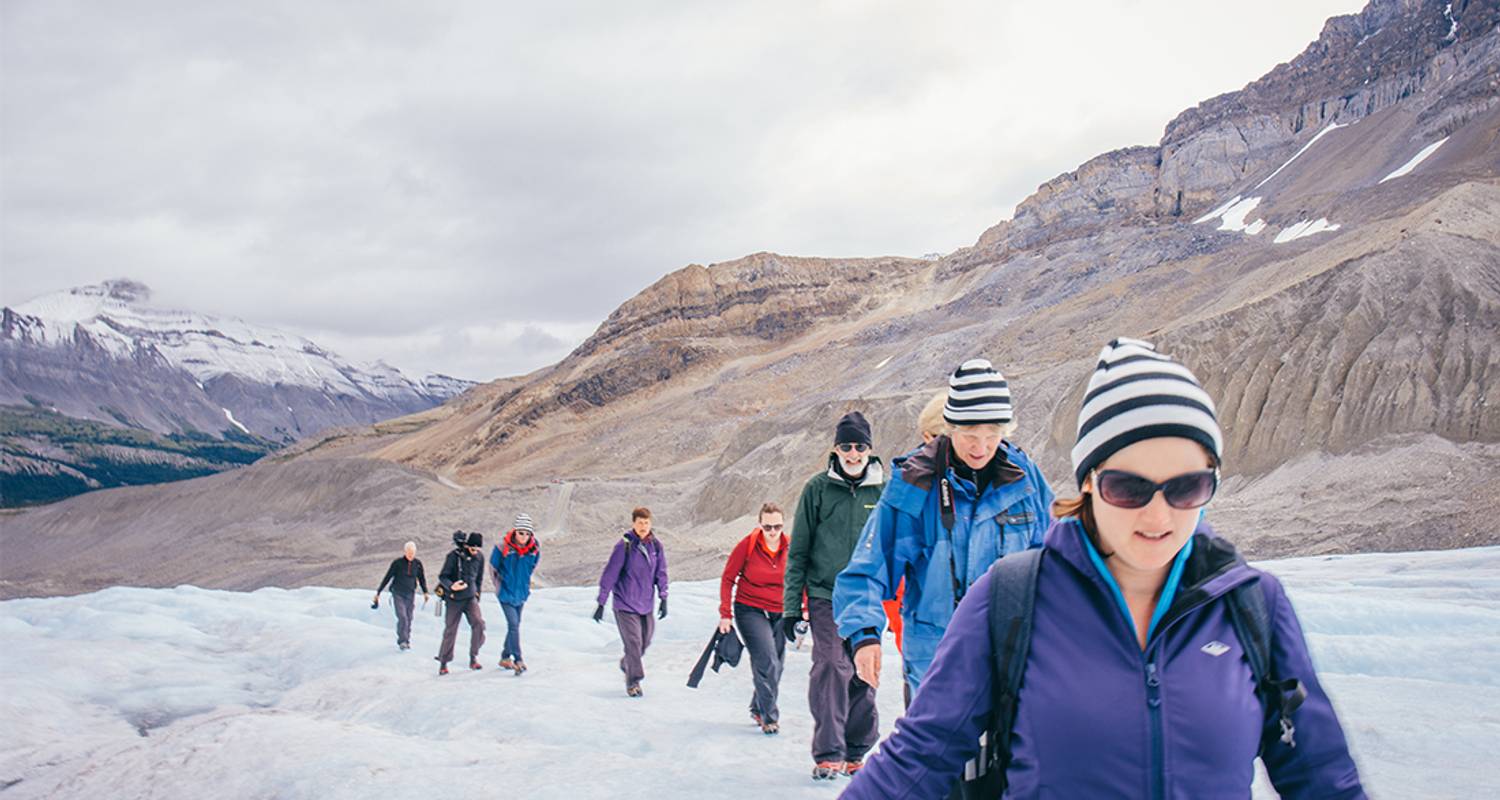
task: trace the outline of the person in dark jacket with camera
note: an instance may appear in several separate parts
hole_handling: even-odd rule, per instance
[[[410,634],[415,592],[420,585],[425,604],[429,596],[423,565],[416,557],[416,544],[408,540],[403,547],[403,556],[393,560],[376,591],[372,608],[378,607],[380,595],[389,583],[391,589],[392,603],[397,620],[396,631],[398,648],[404,651],[410,648]]]
[[[477,656],[485,640],[485,624],[482,616],[480,600],[483,579],[484,563],[480,555],[483,542],[482,533],[472,532],[464,536],[461,543],[459,533],[455,534],[455,549],[448,554],[439,577],[439,585],[446,603],[444,632],[439,653],[436,657],[440,664],[439,675],[449,674],[447,664],[452,660],[460,617],[466,617],[471,629],[469,651],[470,669],[476,670],[483,669]]]

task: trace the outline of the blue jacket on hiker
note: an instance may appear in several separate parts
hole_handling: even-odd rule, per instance
[[[902,609],[905,676],[913,691],[918,688],[960,597],[1001,556],[1040,545],[1051,519],[1050,510],[1054,495],[1037,467],[1023,451],[1006,441],[1001,444],[995,459],[1005,458],[1000,470],[1010,481],[988,485],[976,500],[976,484],[958,475],[951,462],[945,470],[953,490],[954,524],[951,533],[941,519],[937,466],[950,459],[948,437],[942,436],[893,463],[892,477],[866,523],[850,561],[835,582],[833,601],[840,636],[857,648],[862,642],[880,638],[886,620],[881,601],[894,598],[898,584],[907,579]]]
[[[1032,635],[1011,732],[1007,797],[1113,797],[1166,798],[1249,797],[1259,747],[1271,781],[1282,798],[1361,798],[1365,796],[1341,727],[1313,668],[1298,619],[1278,579],[1246,565],[1231,545],[1202,525],[1177,556],[1143,652],[1113,582],[1076,519],[1067,518],[1048,530],[1036,591]],[[990,629],[991,574],[974,585],[956,611],[919,692],[905,716],[845,792],[846,798],[939,797],[947,793],[967,761],[975,756],[992,708],[995,652]],[[1226,606],[1231,589],[1258,580],[1270,615],[1272,673],[1301,680],[1308,695],[1293,715],[1295,747],[1280,742],[1277,718],[1267,716]]]
[[[532,576],[539,559],[539,546],[535,537],[531,536],[524,547],[519,547],[515,540],[515,530],[506,533],[501,545],[492,548],[489,561],[497,576],[496,596],[503,605],[522,606],[529,599]]]

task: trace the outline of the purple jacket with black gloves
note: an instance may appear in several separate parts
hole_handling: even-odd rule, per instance
[[[1317,679],[1299,623],[1279,581],[1246,565],[1230,545],[1201,526],[1186,557],[1175,596],[1142,651],[1114,591],[1091,560],[1081,524],[1070,518],[1056,522],[1047,532],[1036,597],[1033,635],[1012,732],[1007,798],[1249,798],[1258,746],[1267,742],[1263,758],[1273,783],[1283,798],[1365,798],[1338,719]],[[978,749],[978,738],[990,718],[994,656],[988,622],[993,571],[979,580],[959,605],[911,708],[844,793],[847,798],[943,797]],[[1274,720],[1268,723],[1223,600],[1232,588],[1258,578],[1266,594],[1273,636],[1272,675],[1302,680],[1309,694],[1292,718],[1296,727],[1295,748],[1279,742]]]
[[[638,614],[651,614],[653,610],[653,589],[663,600],[667,597],[669,585],[665,553],[657,537],[652,533],[643,542],[632,529],[616,545],[601,575],[597,602],[602,605],[613,592],[614,608]]]

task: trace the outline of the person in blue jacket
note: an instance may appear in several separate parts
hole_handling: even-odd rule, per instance
[[[897,586],[906,578],[902,607],[904,679],[915,696],[958,601],[995,561],[1010,553],[1039,546],[1049,523],[1053,493],[1037,467],[1023,451],[1005,439],[1016,430],[1008,381],[985,359],[971,359],[951,373],[943,417],[949,431],[895,462],[891,479],[866,524],[849,563],[836,579],[833,600],[839,635],[849,642],[860,679],[878,687],[884,612],[880,601],[894,598]]]
[[[494,547],[490,556],[491,577],[496,586],[497,595],[507,624],[507,632],[499,664],[501,669],[511,669],[518,677],[528,669],[522,656],[520,638],[521,617],[524,605],[529,598],[532,576],[539,559],[539,550],[531,517],[521,512],[515,519],[513,528],[504,536],[501,544]]]
[[[1072,460],[1082,497],[1056,502],[1057,521],[1047,532],[1033,597],[1032,628],[1010,729],[1000,735],[1005,798],[1249,798],[1258,755],[1281,798],[1364,798],[1365,793],[1333,707],[1317,679],[1297,616],[1277,579],[1247,565],[1230,544],[1201,523],[1200,512],[1217,490],[1223,441],[1212,401],[1186,367],[1157,352],[1150,343],[1121,338],[1104,347],[1084,398]],[[961,602],[909,712],[846,791],[847,798],[934,797],[953,788],[996,707],[997,643],[991,636],[990,605],[998,568],[976,583]],[[1280,692],[1283,679],[1299,679],[1306,694],[1299,707],[1264,702],[1231,605],[1256,592],[1264,599],[1270,684]]]

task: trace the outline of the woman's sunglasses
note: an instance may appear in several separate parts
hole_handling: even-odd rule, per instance
[[[848,453],[852,451],[862,453],[868,452],[871,449],[869,445],[861,443],[845,443],[836,445],[836,449],[842,453]]]
[[[1159,483],[1136,474],[1119,470],[1093,471],[1093,484],[1101,499],[1112,506],[1128,509],[1137,509],[1147,506],[1159,490],[1170,507],[1184,510],[1195,509],[1206,505],[1215,494],[1219,483],[1219,469],[1215,469],[1182,474]]]

